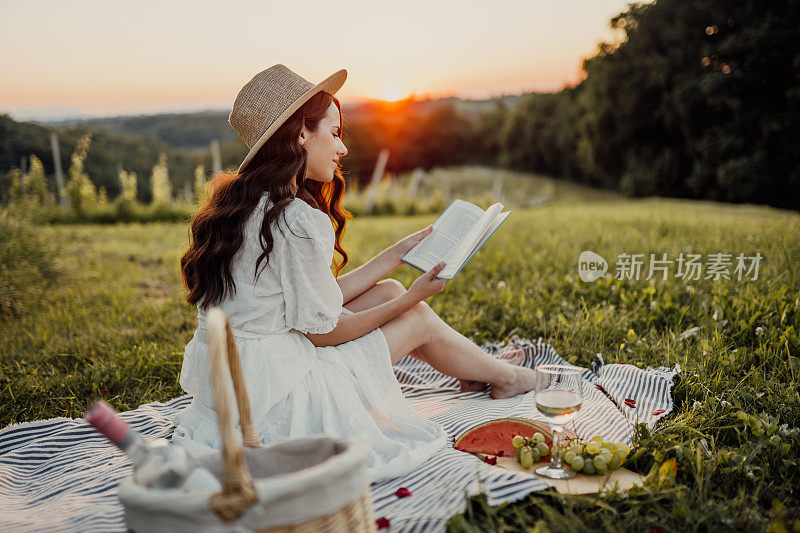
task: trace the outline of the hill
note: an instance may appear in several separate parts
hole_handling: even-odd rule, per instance
[[[118,178],[120,168],[138,175],[139,199],[149,201],[149,175],[161,152],[167,155],[173,192],[184,188],[193,181],[195,168],[201,164],[207,171],[212,165],[209,145],[214,138],[220,141],[222,168],[235,168],[248,150],[227,122],[228,111],[204,111],[194,113],[124,116],[95,119],[59,121],[50,123],[18,122],[6,114],[0,117],[0,199],[5,198],[10,184],[7,172],[14,167],[23,167],[32,155],[43,161],[51,190],[55,190],[54,181],[55,166],[50,145],[51,132],[58,134],[62,168],[67,172],[71,154],[81,136],[89,131],[94,135],[85,164],[86,171],[96,186],[105,188],[110,197],[116,196],[120,189]],[[364,184],[371,174],[380,149],[387,146],[392,153],[386,170],[397,174],[419,166],[429,168],[436,166],[469,163],[493,164],[491,147],[477,125],[487,113],[499,108],[512,109],[525,95],[521,95],[482,100],[447,98],[432,100],[372,101],[343,105],[345,137],[350,153],[343,161],[344,171]]]
[[[236,139],[236,135],[228,123],[228,111],[203,111],[201,112],[127,116],[118,116],[105,118],[58,121],[44,124],[60,128],[84,128],[92,130],[134,135],[144,138],[157,139],[178,148],[192,148],[207,147],[213,139],[224,141]]]
[[[139,136],[143,138],[157,139],[178,148],[197,149],[206,149],[212,140],[216,139],[222,143],[239,139],[228,122],[229,110],[213,111],[215,110],[197,112],[126,116],[119,116],[104,118],[39,122],[39,124],[59,129],[78,128]],[[508,107],[514,107],[525,95],[509,95],[491,99],[476,100],[449,98],[422,100],[406,100],[402,101],[406,108],[423,113],[440,106],[453,104],[458,112],[471,118],[477,118],[484,112],[492,110],[501,101]],[[365,114],[374,113],[384,102],[376,100],[362,103],[343,104],[343,113],[346,121],[362,119]]]

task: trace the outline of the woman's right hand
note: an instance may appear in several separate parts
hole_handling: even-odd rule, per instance
[[[431,296],[441,293],[445,285],[448,280],[444,279],[436,279],[435,276],[438,275],[445,266],[445,262],[440,262],[428,271],[418,277],[410,287],[407,292],[411,297],[418,301],[422,301]]]

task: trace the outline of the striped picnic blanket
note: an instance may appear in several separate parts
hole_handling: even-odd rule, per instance
[[[131,473],[130,461],[81,419],[60,418],[15,424],[0,431],[0,531],[29,531],[124,532],[126,528],[116,489],[121,479]],[[389,522],[391,532],[442,531],[450,517],[464,510],[466,496],[486,492],[490,505],[519,500],[531,492],[544,489],[547,485],[536,477],[515,473],[482,462],[472,455],[445,447],[409,475],[371,486],[376,516]],[[636,422],[652,427],[673,410],[672,382],[679,369],[641,369],[630,365],[604,364],[600,357],[583,374],[585,381],[583,407],[570,429],[584,439],[599,433],[610,440],[630,443]],[[394,368],[406,398],[424,416],[441,424],[454,437],[472,426],[491,419],[513,416],[539,419],[532,393],[508,399],[492,400],[486,392],[460,393],[456,379],[444,375],[419,360],[406,356]],[[170,419],[189,404],[192,396],[186,395],[164,402],[152,402],[121,414],[136,430],[149,437],[170,437],[174,429]],[[516,345],[525,349],[525,365],[565,362],[546,342],[513,338]],[[500,343],[488,343],[481,347],[492,355],[504,350]],[[402,486],[413,494],[402,499],[394,493]]]

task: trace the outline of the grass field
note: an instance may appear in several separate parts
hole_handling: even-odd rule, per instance
[[[513,334],[544,339],[569,361],[584,365],[598,352],[608,361],[654,366],[680,365],[685,374],[675,389],[677,411],[652,434],[642,433],[630,468],[646,473],[666,459],[677,459],[676,479],[653,479],[646,488],[624,495],[576,498],[537,493],[518,503],[490,509],[479,496],[471,500],[466,513],[450,520],[451,531],[583,530],[694,531],[743,529],[800,530],[799,496],[800,392],[800,215],[768,208],[660,199],[629,200],[564,186],[553,202],[538,208],[519,208],[443,292],[428,301],[449,325],[478,341],[504,339]],[[187,245],[186,223],[34,227],[19,223],[5,213],[0,220],[0,425],[59,416],[80,417],[93,400],[103,397],[121,411],[184,394],[177,382],[183,348],[194,332],[196,310],[183,303],[178,258]],[[669,279],[644,280],[650,252],[675,260],[681,252],[703,254],[762,255],[758,280],[684,280],[676,277],[673,263]],[[436,216],[354,218],[346,233],[345,246],[351,254],[348,271],[400,238],[429,224]],[[587,284],[578,278],[578,255],[588,249],[609,260],[611,276]],[[618,254],[645,254],[645,272],[638,281],[613,278]],[[404,264],[391,275],[408,286],[419,272]]]

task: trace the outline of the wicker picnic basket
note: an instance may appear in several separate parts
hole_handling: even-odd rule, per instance
[[[210,349],[212,382],[222,438],[222,450],[194,457],[221,482],[222,491],[188,491],[178,488],[148,488],[134,482],[131,474],[119,484],[118,495],[124,509],[127,526],[133,531],[240,532],[294,533],[307,531],[345,533],[372,532],[376,528],[367,470],[368,447],[354,438],[312,437],[287,440],[264,448],[253,425],[241,365],[231,329],[224,314],[216,308],[208,312],[208,340]],[[243,447],[237,442],[231,418],[225,359],[229,368],[240,417]]]

